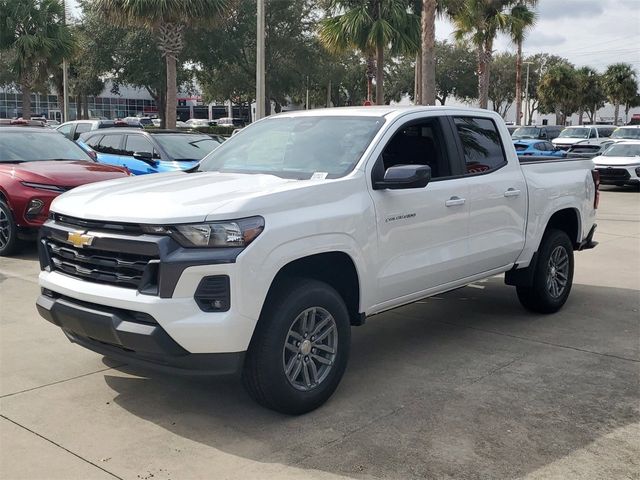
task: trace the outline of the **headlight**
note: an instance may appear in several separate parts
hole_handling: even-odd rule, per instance
[[[22,185],[32,188],[49,191],[56,192],[63,192],[66,190],[62,187],[56,186],[57,185],[42,184],[30,182],[22,182],[21,181]]]
[[[147,233],[169,235],[184,247],[245,247],[258,237],[264,228],[264,221],[262,217],[257,216],[237,220],[217,222],[210,222],[195,224],[182,224],[170,226],[143,226],[143,230]]]

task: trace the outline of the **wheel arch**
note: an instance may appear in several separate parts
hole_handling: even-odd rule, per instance
[[[262,308],[263,310],[279,285],[285,280],[296,277],[311,278],[324,282],[336,289],[343,299],[347,307],[352,325],[361,325],[364,321],[364,315],[360,311],[360,301],[361,297],[360,286],[360,280],[355,262],[349,254],[343,251],[330,251],[310,255],[298,258],[282,266],[272,281]]]
[[[563,231],[568,235],[574,248],[576,248],[580,245],[582,228],[580,214],[578,210],[573,207],[568,207],[554,212],[549,219],[542,237],[543,239],[545,235],[550,229],[555,229]]]

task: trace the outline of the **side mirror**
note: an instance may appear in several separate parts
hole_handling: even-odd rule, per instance
[[[158,162],[153,159],[153,154],[150,152],[134,152],[133,156],[135,159],[140,160],[152,166],[156,166]]]
[[[397,165],[387,169],[384,175],[383,179],[376,179],[373,183],[374,190],[389,189],[397,189],[422,188],[426,186],[431,179],[431,168],[427,165]]]

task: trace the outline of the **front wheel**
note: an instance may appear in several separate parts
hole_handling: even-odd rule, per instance
[[[17,231],[17,227],[13,219],[11,211],[6,203],[0,200],[0,256],[8,256],[12,254],[16,251],[18,244]]]
[[[257,402],[266,407],[287,414],[300,414],[308,412],[320,406],[334,393],[346,367],[350,345],[350,325],[348,312],[343,299],[334,288],[325,283],[310,279],[297,279],[282,283],[269,298],[252,339],[243,370],[243,382],[248,392]]]
[[[539,255],[534,274],[532,286],[517,286],[517,295],[522,305],[529,310],[540,313],[553,313],[559,310],[565,303],[571,291],[574,268],[573,246],[567,234],[563,231],[553,229],[545,233],[538,253]]]

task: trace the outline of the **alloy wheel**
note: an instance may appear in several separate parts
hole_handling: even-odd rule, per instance
[[[547,271],[546,289],[553,298],[559,298],[564,292],[567,286],[569,279],[569,256],[565,246],[556,246],[552,252],[549,259]]]
[[[287,334],[283,350],[283,364],[284,372],[290,384],[295,388],[302,391],[309,391],[318,387],[328,376],[334,365],[338,347],[338,332],[335,319],[327,310],[321,307],[313,307],[305,310],[295,318]]]

